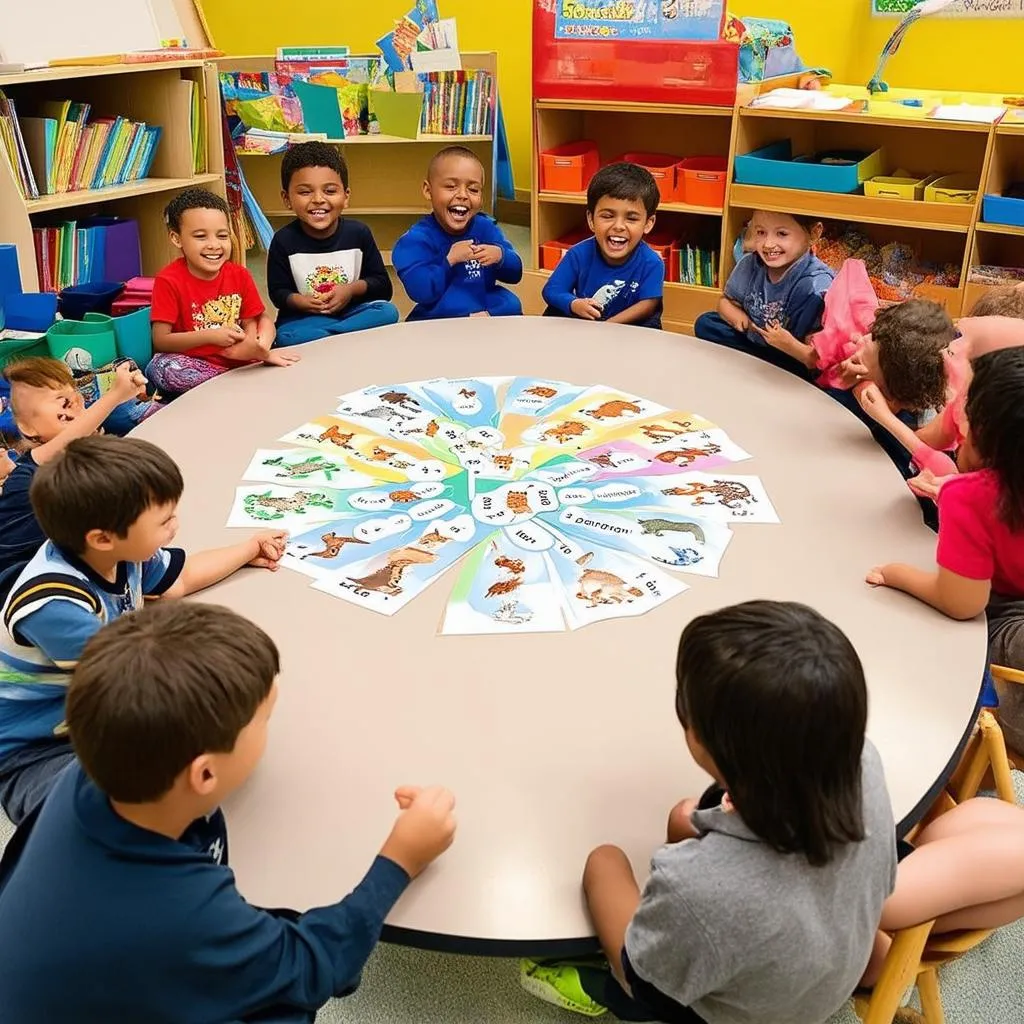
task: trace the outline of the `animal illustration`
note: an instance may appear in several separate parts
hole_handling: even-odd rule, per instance
[[[654,555],[654,560],[670,566],[681,567],[685,567],[697,564],[701,561],[703,556],[694,548],[678,548],[670,546],[669,549],[673,556],[673,559],[661,558]]]
[[[438,556],[433,549],[447,542],[448,538],[444,536],[435,528],[414,544],[393,550],[386,557],[386,562],[383,567],[362,578],[349,578],[362,589],[372,590],[391,596],[396,596],[402,593],[401,582],[405,572],[410,566],[435,562]]]
[[[506,495],[506,506],[509,511],[516,515],[523,514],[530,514],[532,511],[529,504],[528,497],[528,493],[524,491],[509,491]]]
[[[492,617],[495,621],[512,625],[521,625],[530,621],[533,616],[532,612],[525,608],[521,613],[519,610],[519,604],[517,600],[512,600],[503,602],[497,611],[493,613]]]
[[[702,448],[694,447],[664,451],[660,453],[655,457],[657,461],[685,467],[700,458],[721,454],[721,446],[711,443]]]
[[[431,419],[427,424],[424,430],[425,435],[428,437],[434,437],[437,433],[439,429],[439,424],[435,419]]]
[[[213,329],[232,324],[237,324],[241,316],[242,299],[240,294],[232,293],[214,298],[207,301],[199,308],[193,305],[191,318],[194,330]]]
[[[300,479],[318,472],[323,474],[329,481],[335,472],[340,472],[343,467],[337,463],[327,460],[322,456],[316,455],[299,462],[288,465],[281,455],[264,461],[262,465],[281,469],[275,475],[279,477],[294,479]]]
[[[316,439],[319,444],[328,441],[336,446],[346,449],[351,450],[351,445],[350,443],[355,436],[354,432],[345,433],[341,431],[337,425],[333,425],[319,435]]]
[[[691,534],[698,543],[705,543],[705,535],[703,529],[698,524],[678,522],[662,519],[653,519],[649,520],[638,520],[644,535],[663,536],[664,532],[677,532]],[[662,493],[669,494],[670,490]]]
[[[511,454],[501,453],[490,455],[491,463],[499,470],[507,472],[513,468],[515,460]]]
[[[458,393],[459,396],[468,400],[476,397],[477,393],[475,390],[471,390],[466,388],[462,388]]]
[[[532,395],[546,399],[550,399],[556,396],[558,393],[556,389],[547,386],[539,385],[535,385],[528,388],[524,389],[523,393]]]
[[[244,499],[243,506],[246,513],[255,519],[272,521],[283,518],[287,513],[304,514],[308,508],[331,508],[331,502],[324,493],[297,491],[289,497],[275,497],[268,491],[258,495],[250,494]]]
[[[390,500],[401,504],[405,504],[419,500],[420,496],[411,490],[404,490],[401,489],[390,492],[388,496]]]
[[[349,283],[347,276],[341,268],[322,265],[314,268],[306,277],[307,292],[311,293],[320,294],[331,292],[336,285]]]
[[[417,401],[410,398],[408,394],[400,391],[387,391],[378,396],[381,401],[397,406],[408,407],[415,411],[420,411],[421,407]]]
[[[584,569],[579,579],[576,597],[580,600],[588,602],[587,607],[592,609],[602,604],[612,604],[631,603],[634,599],[643,597],[643,593],[639,588],[627,586],[626,581],[614,574],[603,570]],[[588,552],[576,560],[579,565],[584,566],[593,558],[593,552]]]
[[[610,400],[591,410],[584,410],[584,414],[598,420],[622,417],[627,414],[638,414],[642,411],[641,406],[634,402],[619,400]]]
[[[603,468],[612,469],[617,468],[613,459],[611,453],[606,452],[590,458],[589,457],[588,461]]]
[[[368,542],[354,537],[340,536],[332,531],[321,536],[321,540],[325,546],[323,550],[315,552],[308,552],[300,556],[302,560],[312,557],[327,560],[335,559],[341,552],[346,544],[367,544]]]
[[[495,566],[506,571],[509,575],[505,578],[496,580],[489,588],[485,594],[485,598],[490,598],[510,593],[518,588],[522,583],[522,577],[526,570],[525,563],[520,559],[501,554],[493,560]]]
[[[369,456],[370,461],[377,462],[389,462],[392,467],[398,469],[407,469],[411,467],[412,463],[399,458],[398,453],[384,448],[378,445],[374,445]]]
[[[397,417],[396,411],[394,408],[384,405],[374,407],[361,412],[357,411],[352,405],[346,405],[341,410],[344,414],[355,415],[365,418],[384,420],[390,420]]]
[[[740,509],[742,505],[756,503],[758,499],[753,496],[746,485],[733,481],[716,480],[710,484],[699,481],[661,491],[664,495],[694,497],[694,505],[719,505],[734,510]]]
[[[681,434],[692,432],[693,428],[692,421],[678,421],[671,421],[674,426],[667,426],[659,423],[642,425],[640,428],[643,434],[648,438],[655,441],[664,441]]]
[[[579,437],[585,434],[589,429],[586,425],[577,421],[564,421],[547,429],[540,435],[542,440],[554,439],[559,445],[574,437]]]

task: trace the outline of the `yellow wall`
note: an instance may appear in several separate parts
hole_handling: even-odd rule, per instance
[[[913,28],[885,73],[890,85],[971,91],[1022,91],[1017,67],[1024,44],[1024,21],[928,19]],[[799,52],[807,64],[830,68],[838,82],[867,83],[878,54],[896,20],[871,18],[868,0],[742,0],[731,5],[740,14],[786,19],[792,24]],[[498,50],[502,98],[518,188],[530,186],[531,0],[508,0],[491,6],[475,0],[439,0],[443,15],[457,17],[460,46],[465,50]],[[273,53],[277,46],[326,42],[323,24],[310,31],[317,39],[304,39],[306,19],[295,20],[288,3],[281,0],[202,0],[216,45],[233,54]],[[369,6],[346,4],[344,15],[327,19],[339,28],[327,31],[326,40],[347,44],[356,52],[372,52],[374,40],[387,30],[390,18],[398,17],[410,6],[403,0],[381,0]]]

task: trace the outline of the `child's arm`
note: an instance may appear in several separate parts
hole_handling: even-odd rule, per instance
[[[361,224],[362,230],[359,242],[362,253],[362,265],[359,279],[353,283],[353,297],[362,297],[366,302],[379,301],[390,301],[393,296],[393,285],[381,253],[369,227]]]
[[[287,539],[287,531],[267,530],[256,534],[244,542],[221,548],[209,550],[187,557],[180,574],[171,586],[162,591],[161,596],[168,598],[180,598],[197,592],[221,581],[242,567],[247,565],[277,570]]]
[[[288,255],[275,234],[267,254],[267,293],[274,306],[279,309],[293,308],[303,312],[310,312],[305,307],[309,298],[296,292],[294,280],[289,261]]]
[[[739,333],[745,333],[751,327],[751,322],[745,310],[736,300],[724,296],[719,301],[717,311],[722,318]]]
[[[245,332],[239,325],[233,324],[213,329],[206,329],[198,331],[175,332],[171,323],[153,321],[152,326],[152,340],[154,352],[163,353],[184,353],[201,346],[212,345],[225,349],[245,341]]]
[[[656,299],[645,299],[636,303],[608,319],[607,323],[631,324],[646,321],[658,311],[660,301]]]
[[[937,478],[957,474],[957,468],[954,462],[940,450],[927,443],[923,436],[923,431],[915,432],[898,418],[888,404],[877,385],[872,382],[858,386],[855,395],[860,405],[869,417],[889,432],[909,453],[920,468],[930,470]]]
[[[661,307],[663,300],[665,267],[663,261],[652,251],[644,251],[643,255],[647,258],[640,263],[636,290],[631,294],[636,300],[632,305],[609,317],[606,322],[625,324],[641,323],[656,314]]]
[[[542,297],[547,305],[567,316],[571,316],[586,320],[600,320],[603,308],[589,297],[577,298],[576,291],[578,284],[580,271],[575,252],[571,248],[563,257],[542,290]]]
[[[446,257],[427,242],[410,232],[400,238],[393,251],[394,266],[409,298],[416,303],[431,304],[439,301],[451,283],[452,277],[451,253]],[[464,242],[466,251],[463,262],[471,257],[471,245]]]
[[[482,267],[495,267],[495,280],[512,284],[518,283],[522,279],[523,269],[521,257],[505,237],[495,222],[478,216],[473,231],[480,236],[475,239],[476,247],[476,258]]]
[[[805,296],[795,300],[793,308],[787,311],[788,315],[788,332],[796,340],[802,343],[807,336],[814,333],[820,329],[825,306],[823,295],[815,292],[811,292]]]
[[[777,323],[772,323],[763,329],[752,324],[754,330],[764,339],[767,344],[783,352],[796,360],[809,369],[813,370],[818,368],[818,358],[816,350],[810,344],[800,340],[789,331],[783,328]]]
[[[901,591],[929,605],[951,618],[958,620],[965,620],[973,618],[985,610],[991,593],[991,580],[975,580],[960,576],[940,566],[936,571],[928,571],[900,563],[892,563],[871,569],[865,580],[873,586],[883,586]]]

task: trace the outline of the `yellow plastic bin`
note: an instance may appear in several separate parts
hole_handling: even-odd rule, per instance
[[[865,182],[865,195],[878,198],[893,199],[908,201],[923,201],[926,188],[934,182],[938,176],[932,175],[921,177],[897,172],[893,175],[875,177]]]
[[[924,198],[928,202],[952,203],[969,205],[975,203],[978,196],[980,185],[978,178],[970,174],[954,174],[940,177],[926,187]]]

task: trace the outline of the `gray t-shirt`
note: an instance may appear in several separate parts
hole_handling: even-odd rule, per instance
[[[756,837],[737,814],[717,808],[693,813],[693,822],[702,837],[662,847],[653,855],[652,872],[625,938],[626,953],[637,976],[679,1003],[690,1007],[709,1024],[815,1024],[826,1021],[853,992],[868,962],[883,904],[895,884],[896,858],[894,823],[880,758],[872,743],[866,741],[862,758],[865,841],[842,846],[828,865],[814,868],[802,854],[779,854]]]

